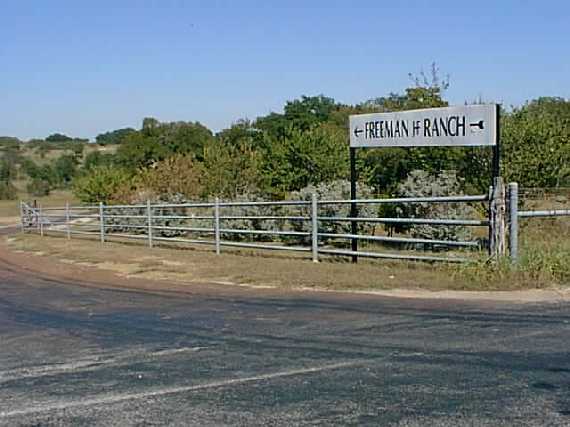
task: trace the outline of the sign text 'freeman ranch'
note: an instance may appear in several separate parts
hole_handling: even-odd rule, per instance
[[[472,105],[469,106],[436,108],[389,113],[376,113],[350,116],[350,147],[396,147],[429,146],[487,146],[496,144],[496,129],[497,105]]]

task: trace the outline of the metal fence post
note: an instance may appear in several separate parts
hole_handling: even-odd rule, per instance
[[[153,248],[153,231],[152,214],[152,210],[151,201],[147,199],[147,212],[148,238],[148,242],[149,248]]]
[[[25,233],[25,221],[24,206],[22,201],[20,199],[19,203],[20,209],[21,231],[23,233]]]
[[[100,240],[102,243],[105,242],[105,228],[104,211],[104,207],[103,202],[99,202],[99,210],[100,230]]]
[[[40,236],[44,236],[43,220],[43,216],[42,207],[41,203],[39,204],[38,213],[38,219],[40,232]]]
[[[311,220],[312,228],[311,226],[312,246],[312,258],[313,262],[318,263],[318,211],[317,196],[314,192],[312,195],[311,214]]]
[[[66,227],[66,231],[67,239],[69,240],[71,237],[70,221],[70,217],[69,202],[66,201],[65,208],[65,215]]]
[[[220,233],[220,213],[219,198],[215,197],[214,210],[214,220],[215,242],[215,251],[217,255],[219,255],[221,251],[221,247],[220,240],[221,242]]]
[[[519,200],[518,191],[518,183],[509,183],[509,213],[510,217],[509,228],[509,244],[511,263],[515,266],[518,262],[518,198]]]

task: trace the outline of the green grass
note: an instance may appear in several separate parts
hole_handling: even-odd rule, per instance
[[[456,266],[453,273],[456,278],[463,281],[466,289],[473,287],[480,289],[522,289],[543,288],[570,285],[570,218],[560,218],[542,219],[536,218],[522,221],[519,236],[519,261],[517,265],[513,265],[508,257],[494,263],[487,260]]]

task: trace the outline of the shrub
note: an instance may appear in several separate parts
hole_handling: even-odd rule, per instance
[[[26,190],[28,194],[32,196],[41,197],[49,195],[51,190],[51,185],[49,181],[44,179],[34,178],[27,185]]]
[[[280,206],[270,205],[248,205],[244,206],[235,206],[221,207],[220,216],[278,216],[287,215],[287,210]],[[255,230],[264,230],[275,231],[282,230],[284,223],[277,220],[254,219],[227,219],[221,221],[221,229]],[[228,233],[223,233],[222,238],[226,240],[243,241],[247,240],[268,241],[280,240],[277,235],[271,234]],[[241,193],[234,198],[233,197],[232,202],[256,202],[267,201],[268,198],[256,191]]]
[[[455,172],[443,172],[435,176],[423,171],[417,170],[411,172],[406,180],[399,184],[396,191],[397,197],[420,197],[462,195],[462,181],[456,176]],[[417,203],[397,206],[395,210],[398,216],[413,218],[448,219],[465,219],[476,215],[475,209],[471,206],[464,203]],[[461,226],[429,225],[414,225],[409,227],[413,236],[427,239],[462,240],[470,237],[470,231],[467,227]]]
[[[143,170],[138,174],[136,183],[138,191],[147,191],[162,199],[169,199],[173,197],[182,197],[190,200],[199,198],[203,192],[203,168],[201,164],[194,161],[191,156],[185,155],[176,155],[159,162],[154,165]]]
[[[0,200],[13,200],[17,199],[18,195],[17,189],[15,187],[11,182],[7,181],[0,181]]]
[[[312,194],[316,194],[319,200],[350,200],[350,182],[346,180],[339,180],[328,183],[323,183],[316,185],[310,185],[299,191],[291,192],[289,199],[296,200],[311,201]],[[324,216],[350,217],[350,204],[345,203],[343,204],[329,204],[319,205],[318,216]],[[319,233],[342,234],[347,234],[351,232],[351,225],[349,221],[336,222],[330,221],[319,221]],[[309,232],[311,226],[309,221],[290,221],[288,224],[291,230]],[[377,209],[372,205],[359,205],[359,216],[364,217],[375,217],[377,214]],[[357,183],[357,190],[358,198],[373,198],[373,192],[371,188],[362,183]],[[309,216],[311,212],[311,206],[306,205],[301,208],[293,207],[289,209],[291,216],[298,215]],[[366,234],[371,234],[375,226],[370,223],[358,223],[359,233]],[[325,242],[331,239],[322,238],[321,241]],[[311,238],[307,237],[303,240],[306,242]]]
[[[182,195],[171,195],[167,197],[157,198],[150,193],[138,192],[137,197],[130,200],[132,207],[114,206],[109,206],[105,211],[108,216],[105,221],[107,227],[107,231],[111,233],[124,233],[145,235],[148,231],[148,213],[146,205],[149,199],[153,205],[160,204],[183,204],[189,201]],[[188,208],[184,207],[152,207],[152,222],[154,227],[177,227],[212,228],[212,220],[196,220],[176,218],[170,217],[191,216]],[[197,234],[184,230],[174,230],[167,228],[155,228],[153,231],[153,236],[162,237],[188,237],[191,233],[195,238]],[[206,236],[211,238],[212,234],[202,233],[198,233],[201,237]],[[122,218],[122,216],[130,216],[130,218]],[[112,216],[121,216],[121,218],[116,218]]]
[[[93,169],[90,174],[75,180],[73,186],[73,192],[83,203],[92,203],[101,202],[108,203],[114,201],[118,190],[131,182],[131,177],[129,173],[121,169],[109,167],[99,167]]]

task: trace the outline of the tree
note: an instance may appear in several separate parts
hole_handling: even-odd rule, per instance
[[[258,118],[256,121],[255,126],[272,137],[277,138],[285,136],[291,128],[302,130],[307,130],[329,120],[332,113],[340,107],[333,98],[326,97],[322,95],[316,96],[302,96],[301,99],[297,99],[286,103],[283,114],[272,113],[267,116]]]
[[[260,168],[262,159],[261,154],[253,148],[252,138],[246,136],[242,138],[210,142],[205,148],[203,161],[204,171],[204,193],[208,196],[215,195],[230,198],[234,198],[241,194],[247,193],[251,194],[259,191],[263,186],[263,179]]]
[[[97,167],[104,166],[110,166],[114,165],[116,159],[113,154],[106,153],[102,153],[99,151],[93,151],[86,155],[84,161],[83,165],[83,169],[88,172]]]
[[[212,132],[198,122],[184,122],[160,123],[156,119],[146,118],[143,123],[143,127],[141,131],[127,135],[117,151],[118,162],[128,168],[132,169],[143,168],[176,154],[187,154],[199,160],[203,158],[204,146],[209,142],[214,140]]]
[[[119,147],[117,151],[117,163],[129,169],[134,170],[147,167],[167,157],[168,151],[165,146],[161,145],[156,137],[147,135],[141,132],[137,132],[127,136],[124,141]]]
[[[64,134],[58,133],[54,133],[45,138],[45,141],[50,142],[58,142],[71,141],[74,139]]]
[[[504,171],[504,176],[507,181],[514,181],[524,186],[541,187],[553,187],[570,184],[570,102],[560,98],[548,98],[544,97],[530,102],[520,108],[516,108],[509,114],[503,114],[501,135]]]
[[[63,155],[58,158],[54,161],[53,168],[55,176],[56,181],[58,186],[66,187],[69,186],[72,180],[77,173],[77,161],[74,155]]]
[[[0,160],[0,200],[13,200],[17,198],[17,190],[14,186],[12,182],[16,172],[15,169],[15,165],[9,162],[5,159]]]
[[[89,175],[81,177],[75,180],[73,186],[73,192],[79,200],[85,203],[96,203],[101,202],[108,203],[113,201],[120,188],[131,185],[131,175],[123,169],[107,167],[99,167],[93,169]]]
[[[170,200],[177,196],[183,196],[185,199],[194,200],[202,196],[203,192],[203,169],[202,164],[194,161],[191,156],[179,154],[168,158],[159,162],[151,168],[140,171],[134,180],[136,184],[136,192],[151,194],[157,198]]]
[[[96,136],[96,143],[102,145],[113,145],[120,144],[124,141],[126,137],[136,132],[136,130],[131,128],[124,128],[108,132],[102,133]]]
[[[266,135],[267,141],[264,148],[262,170],[268,182],[269,190],[276,196],[283,196],[286,192],[298,190],[308,185],[348,178],[349,152],[345,132],[337,127],[324,124],[306,131],[293,128],[289,128],[283,139],[276,139]]]

